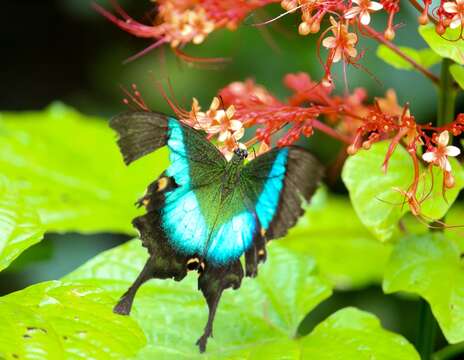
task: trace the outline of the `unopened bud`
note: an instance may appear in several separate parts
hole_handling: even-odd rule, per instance
[[[314,21],[311,26],[311,32],[314,33],[318,33],[320,29],[320,22],[318,21]]]
[[[420,25],[425,25],[429,22],[428,15],[428,14],[424,12],[425,13],[423,13],[418,17],[418,21]]]
[[[391,28],[387,28],[384,33],[385,40],[386,39],[390,41],[394,39],[395,37],[395,31]]]
[[[352,145],[348,146],[347,151],[348,155],[352,155],[356,154],[356,153],[358,149],[353,143]]]
[[[311,28],[307,22],[301,22],[299,26],[298,31],[300,35],[307,35],[311,32]]]
[[[455,179],[451,172],[445,172],[444,175],[445,179],[444,183],[446,188],[450,189],[450,188],[454,187],[455,183]]]
[[[441,22],[436,25],[435,30],[438,35],[442,35],[444,34],[446,30],[444,25]]]
[[[362,145],[362,146],[365,150],[369,150],[370,149],[372,144],[371,141],[364,141]]]

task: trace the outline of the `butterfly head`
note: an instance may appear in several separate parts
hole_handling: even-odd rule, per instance
[[[242,160],[246,159],[248,155],[248,151],[245,149],[239,147],[234,150],[234,154],[240,159]]]

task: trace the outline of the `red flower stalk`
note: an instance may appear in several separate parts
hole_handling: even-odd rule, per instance
[[[157,13],[152,24],[143,24],[133,19],[118,5],[116,1],[112,0],[113,6],[120,17],[114,15],[97,4],[93,4],[95,10],[126,32],[138,37],[155,39],[155,42],[146,49],[129,60],[132,60],[165,43],[169,43],[174,49],[189,43],[200,44],[214,30],[225,27],[232,30],[236,29],[239,24],[251,11],[279,0],[205,0],[201,1],[193,0],[157,0]]]

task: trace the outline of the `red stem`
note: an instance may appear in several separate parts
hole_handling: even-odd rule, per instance
[[[379,33],[369,26],[363,26],[363,29],[366,30],[369,35],[376,40],[389,48],[399,56],[406,61],[412,65],[413,67],[424,75],[437,85],[439,85],[440,81],[439,77],[434,74],[419,64],[414,60],[403,52],[394,44],[386,39],[383,35]]]

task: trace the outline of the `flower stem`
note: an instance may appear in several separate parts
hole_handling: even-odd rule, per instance
[[[419,327],[419,331],[416,343],[416,347],[421,356],[421,360],[432,360],[432,354],[434,349],[437,326],[436,321],[431,311],[429,304],[422,298],[420,301],[420,312]]]
[[[454,120],[454,110],[455,106],[456,92],[454,88],[454,81],[449,69],[453,62],[452,60],[444,58],[442,61],[441,70],[441,74],[439,88],[438,110],[437,113],[437,126],[439,127],[449,123]]]
[[[448,360],[457,358],[457,355],[464,354],[464,342],[460,342],[462,343],[459,343],[447,346],[439,351],[433,354],[432,359],[433,360]]]
[[[424,9],[422,5],[416,0],[409,0],[409,1],[413,7],[415,7],[421,14],[424,10]],[[429,12],[428,16],[429,20],[436,24],[438,23],[437,19],[432,15]]]
[[[407,55],[398,47],[390,41],[386,39],[383,34],[379,33],[375,30],[369,26],[363,26],[362,29],[366,31],[369,36],[388,47],[399,56],[403,59],[408,62],[417,70],[430,79],[433,83],[438,84],[440,83],[440,78],[439,78],[429,70],[418,63],[413,59]]]
[[[441,72],[438,94],[438,104],[436,125],[439,127],[448,124],[454,120],[454,113],[456,94],[453,79],[449,71],[450,66],[453,62],[449,59],[444,58],[442,61]],[[420,299],[420,308],[419,331],[416,344],[417,350],[419,351],[422,360],[429,360],[433,359],[432,355],[434,348],[437,329],[437,323],[431,311],[429,304],[424,299]],[[442,227],[440,231],[444,231]]]

